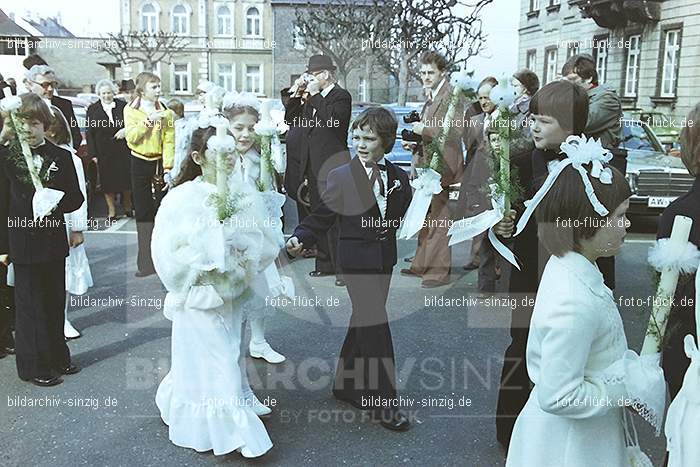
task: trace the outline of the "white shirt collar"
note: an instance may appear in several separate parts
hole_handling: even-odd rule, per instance
[[[320,91],[320,94],[325,98],[331,91],[335,86],[335,83],[334,83]]]
[[[434,100],[442,87],[444,84],[446,80],[446,78],[443,78],[436,88],[433,90],[431,90],[431,99]]]

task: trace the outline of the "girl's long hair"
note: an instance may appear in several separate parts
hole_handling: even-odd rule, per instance
[[[174,186],[177,186],[186,182],[193,180],[202,174],[201,166],[195,162],[192,157],[192,153],[195,152],[204,155],[207,143],[210,137],[216,134],[216,128],[210,126],[205,128],[198,128],[193,132],[187,158],[183,161],[181,169],[174,182]]]

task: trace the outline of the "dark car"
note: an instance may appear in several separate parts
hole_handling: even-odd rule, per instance
[[[646,214],[657,215],[674,200],[688,191],[694,182],[694,177],[689,174],[676,152],[667,152],[659,139],[646,122],[625,118],[623,122],[623,139],[619,147],[627,151],[627,165],[626,176],[633,193],[630,202],[630,214]]]

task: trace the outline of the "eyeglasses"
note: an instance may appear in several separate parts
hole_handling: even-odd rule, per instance
[[[46,90],[50,87],[54,88],[54,89],[58,87],[58,82],[56,81],[51,81],[43,82],[31,81],[34,83],[40,86],[45,90]]]

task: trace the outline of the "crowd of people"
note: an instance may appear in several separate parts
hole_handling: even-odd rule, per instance
[[[615,90],[600,82],[592,56],[572,56],[561,69],[561,78],[541,86],[537,73],[524,69],[506,78],[484,77],[474,90],[474,102],[456,92],[444,55],[427,50],[418,63],[426,101],[402,146],[413,154],[410,172],[389,161],[399,123],[389,108],[369,107],[352,120],[352,97],[337,81],[335,66],[327,55],[312,55],[304,74],[281,93],[286,127],[285,156],[280,158],[261,103],[249,93],[228,92],[207,81],[198,85],[202,113],[186,117],[180,101],[163,102],[160,77],[147,71],[137,76],[128,100],[119,99],[116,84],[104,79],[94,86],[99,99],[88,110],[87,153],[97,159],[109,218],[115,218],[117,193],[127,214],[135,217],[138,239],[137,278],[157,274],[168,292],[164,313],[172,322],[172,364],[157,390],[156,403],[174,444],[219,455],[238,450],[245,458],[263,456],[273,445],[260,418],[273,410],[256,397],[245,375],[245,354],[275,364],[286,360],[265,339],[265,322],[275,314],[266,297],[295,294],[275,262],[281,250],[291,257],[314,257],[313,277],[334,276],[336,287],[346,287],[353,310],[339,356],[332,396],[368,413],[387,430],[409,430],[410,422],[397,402],[395,356],[386,304],[397,261],[397,233],[439,145],[439,191],[432,196],[414,254],[399,274],[419,279],[422,289],[443,288],[453,281],[452,248],[449,243],[450,222],[479,215],[492,208],[494,194],[486,189],[496,175],[494,161],[506,145],[519,190],[493,230],[473,237],[465,270],[478,270],[478,292],[494,295],[506,264],[490,235],[513,251],[519,263],[499,289],[519,298],[511,317],[511,342],[505,353],[495,417],[497,438],[507,454],[507,466],[578,465],[629,465],[631,419],[627,409],[636,410],[659,429],[656,411],[664,399],[664,374],[674,398],[690,362],[681,344],[686,334],[696,335],[694,306],[674,306],[663,352],[663,371],[636,371],[645,362],[628,347],[615,296],[615,257],[621,250],[629,223],[626,217],[631,191],[625,176],[625,153],[620,151],[622,106]],[[30,66],[15,108],[4,108],[0,153],[0,279],[15,289],[3,288],[3,308],[15,308],[14,324],[0,308],[0,356],[14,352],[19,377],[40,386],[52,386],[80,370],[71,360],[66,340],[80,335],[66,318],[66,294],[84,294],[93,283],[82,236],[87,218],[85,179],[76,150],[81,140],[70,102],[56,95],[57,75],[44,63]],[[689,242],[700,248],[698,181],[689,192],[672,203],[661,216],[658,238],[669,238],[675,215],[694,219]],[[681,157],[691,175],[699,175],[700,129],[686,126],[681,133]],[[282,233],[282,207],[287,197],[296,202],[299,222],[287,240]],[[47,189],[63,192],[50,211],[38,217],[32,199]],[[694,274],[683,274],[677,292],[678,304],[695,298]],[[517,95],[507,109],[497,105],[493,93],[505,85]],[[505,117],[515,129],[505,140],[498,126]],[[457,209],[450,207],[449,192],[459,182]],[[13,219],[36,220],[32,226],[12,227]],[[246,351],[243,336],[248,321],[252,336]],[[700,103],[687,118],[700,120]],[[354,158],[346,144],[351,132]]]

